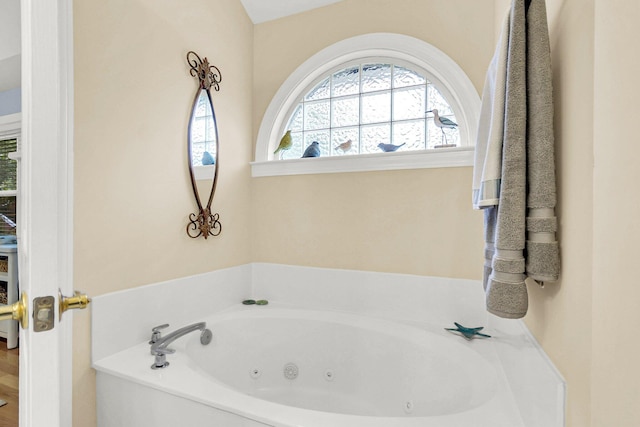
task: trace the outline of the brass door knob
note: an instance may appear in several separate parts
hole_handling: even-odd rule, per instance
[[[64,297],[59,291],[59,319],[61,320],[63,313],[68,310],[73,309],[85,309],[91,301],[91,300],[87,295],[82,293],[79,291],[74,291],[74,296],[70,297]]]
[[[27,294],[23,292],[21,296],[20,300],[10,305],[0,307],[0,320],[15,320],[19,321],[20,325],[24,329],[28,328],[28,299]]]

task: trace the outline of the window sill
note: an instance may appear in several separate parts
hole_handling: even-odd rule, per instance
[[[474,147],[462,147],[427,150],[420,152],[412,151],[380,154],[352,155],[312,158],[251,162],[252,177],[262,177],[291,175],[355,172],[391,170],[435,168],[454,167],[467,167],[473,165]]]

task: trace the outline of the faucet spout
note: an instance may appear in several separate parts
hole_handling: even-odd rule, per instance
[[[150,351],[152,355],[156,356],[156,360],[152,367],[154,369],[164,368],[170,364],[166,360],[166,354],[170,354],[176,351],[167,347],[171,344],[171,343],[183,336],[196,331],[201,331],[200,339],[201,345],[206,345],[210,343],[212,339],[212,332],[208,329],[206,329],[206,322],[199,322],[181,328],[163,337],[159,338],[156,342],[152,343]]]

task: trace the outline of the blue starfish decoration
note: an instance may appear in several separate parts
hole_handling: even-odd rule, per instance
[[[490,338],[491,336],[479,332],[484,328],[480,327],[471,328],[465,327],[454,321],[456,328],[445,328],[445,330],[456,332],[459,332],[465,339],[470,340],[479,336],[481,337]]]

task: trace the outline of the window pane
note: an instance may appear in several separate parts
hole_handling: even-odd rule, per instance
[[[391,88],[391,68],[390,64],[368,64],[362,66],[362,92],[368,92],[389,89]]]
[[[400,151],[421,150],[448,145],[460,146],[459,129],[445,129],[443,133],[433,122],[434,115],[425,111],[437,109],[441,117],[456,121],[453,111],[438,89],[421,73],[403,66],[397,66],[390,63],[369,63],[348,67],[328,75],[307,93],[293,111],[285,128],[292,131],[293,147],[277,157],[284,159],[300,158],[306,148],[315,140],[320,144],[321,156],[336,156],[375,153],[383,153],[378,144],[402,145]],[[345,150],[338,147],[347,141],[351,141],[349,148]]]
[[[207,115],[211,116],[211,110],[209,106],[208,98],[206,92],[201,91],[199,95],[197,103],[195,108],[194,115],[196,117],[202,117]]]
[[[332,142],[332,155],[348,155],[359,154],[359,134],[360,130],[359,127],[351,127],[345,128],[333,129],[331,134]],[[348,149],[342,149],[337,147],[351,139],[350,148]]]
[[[390,143],[390,124],[383,124],[381,125],[376,125],[362,126],[361,131],[361,154],[366,153],[380,153],[383,151],[377,145],[381,143],[387,144]]]
[[[453,111],[446,100],[436,88],[433,84],[429,84],[427,90],[428,101],[427,106],[427,110],[438,109],[439,115],[443,116],[448,115],[452,115]]]
[[[206,152],[205,143],[203,142],[198,142],[200,143],[193,142],[191,143],[191,147],[192,161],[194,166],[202,166],[202,157],[204,153],[205,150]]]
[[[406,145],[400,148],[399,151],[410,150],[421,150],[425,148],[425,125],[424,118],[420,120],[416,120],[398,123],[393,124],[393,144],[398,145],[405,143]]]
[[[191,139],[192,143],[200,143],[206,140],[206,117],[194,117],[192,124],[191,133]]]
[[[385,92],[363,95],[361,96],[362,103],[362,107],[361,123],[376,123],[390,121],[391,110],[390,106],[391,94],[389,90]]]
[[[296,108],[293,113],[286,129],[293,131],[303,131],[303,105],[299,104]]]
[[[0,141],[0,190],[17,190],[17,162],[8,157],[9,153],[17,151],[17,140],[12,139],[10,140],[4,140]]]
[[[359,114],[359,97],[357,96],[334,99],[332,102],[333,111],[332,112],[332,126],[335,127],[358,125],[360,117]]]
[[[425,86],[419,86],[410,88],[396,90],[393,92],[394,108],[393,120],[399,120],[415,119],[425,117],[425,99],[426,95]]]
[[[0,197],[0,235],[16,235],[16,196],[6,196],[4,197]]]
[[[321,157],[330,155],[330,130],[322,130],[324,131],[305,132],[304,141],[304,146],[301,153],[298,157],[301,157],[305,150],[312,142],[317,141],[319,145],[321,153]]]
[[[328,76],[327,78],[314,87],[310,92],[306,95],[305,100],[312,100],[325,99],[329,98],[330,94],[329,90],[330,84]]]
[[[338,96],[359,94],[359,80],[360,76],[359,71],[359,66],[356,66],[342,70],[334,74],[333,77],[332,96],[336,97]]]
[[[394,75],[393,84],[395,88],[402,87],[424,84],[426,83],[426,79],[422,76],[406,68],[398,66],[394,66]]]
[[[304,130],[310,130],[330,128],[330,103],[327,99],[326,101],[317,101],[305,103],[304,116]]]

